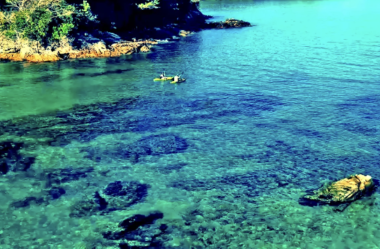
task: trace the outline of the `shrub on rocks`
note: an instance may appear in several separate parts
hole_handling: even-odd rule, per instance
[[[80,6],[67,4],[64,0],[33,0],[29,1],[19,0],[7,0],[8,6],[6,11],[0,11],[0,43],[13,43],[17,53],[23,47],[27,47],[31,41],[35,41],[37,46],[44,46],[53,45],[58,47],[60,41],[70,36],[72,32],[82,26],[96,21],[96,17],[92,15],[88,4],[85,0]]]

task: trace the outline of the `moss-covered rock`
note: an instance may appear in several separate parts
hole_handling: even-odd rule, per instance
[[[340,180],[325,185],[319,189],[315,190],[311,193],[306,195],[300,199],[300,203],[308,205],[320,203],[325,204],[338,205],[352,202],[361,198],[361,197],[372,193],[375,188],[374,182],[371,176],[367,175],[367,176],[356,174]]]

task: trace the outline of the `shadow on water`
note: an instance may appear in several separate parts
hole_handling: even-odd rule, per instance
[[[87,105],[82,106],[78,105],[71,110],[59,112],[55,115],[50,114],[23,118],[16,122],[12,121],[6,121],[0,122],[0,130],[4,133],[19,135],[26,134],[39,137],[49,137],[59,141],[57,145],[64,145],[69,143],[73,140],[78,139],[83,142],[91,140],[102,134],[130,132],[153,132],[160,129],[188,124],[193,124],[198,120],[210,120],[227,117],[241,115],[249,117],[258,116],[263,112],[273,112],[283,104],[279,98],[268,95],[243,93],[245,94],[209,94],[207,98],[200,96],[184,99],[168,97],[163,99],[159,99],[143,97],[139,97],[127,99],[122,99],[116,102]],[[59,129],[53,128],[58,124],[62,127]]]
[[[131,71],[134,69],[127,69],[121,70],[123,69],[120,69],[116,70],[112,70],[100,73],[76,73],[71,76],[74,77],[80,77],[85,76],[94,77],[106,75],[115,74],[121,74],[125,72]]]
[[[345,103],[338,104],[337,108],[338,107],[340,111],[346,115],[354,115],[355,117],[359,117],[368,121],[373,120],[379,120],[380,118],[380,95],[368,95],[362,97],[349,99],[344,102]]]

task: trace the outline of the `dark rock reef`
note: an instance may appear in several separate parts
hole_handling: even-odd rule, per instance
[[[169,240],[169,236],[165,236],[169,229],[166,224],[156,224],[156,221],[163,218],[165,214],[158,212],[153,212],[148,215],[137,214],[125,219],[119,223],[117,228],[115,231],[111,231],[111,230],[103,232],[103,236],[105,239],[114,241],[118,243],[120,248],[164,248],[164,242]]]

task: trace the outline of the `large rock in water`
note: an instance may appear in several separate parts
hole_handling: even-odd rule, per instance
[[[348,177],[328,184],[317,190],[316,190],[300,199],[300,204],[306,204],[306,205],[322,203],[323,204],[340,205],[340,204],[349,203],[361,198],[364,195],[372,193],[375,187],[372,177],[368,175],[367,176],[361,175],[352,175]]]

